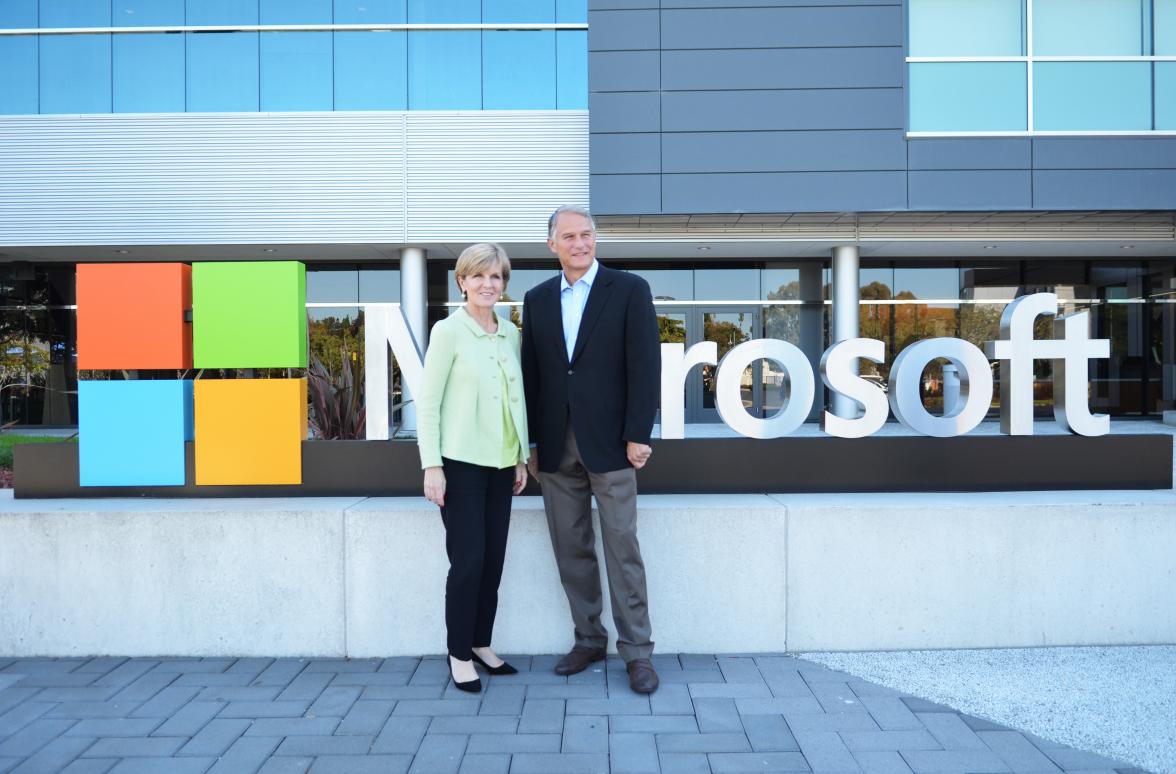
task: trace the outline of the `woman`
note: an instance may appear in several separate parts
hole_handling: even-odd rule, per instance
[[[463,691],[478,692],[482,686],[473,665],[475,661],[493,674],[513,674],[517,671],[489,648],[506,545],[512,494],[520,494],[527,481],[528,435],[519,356],[520,336],[516,326],[496,316],[494,305],[500,300],[510,276],[510,261],[502,247],[484,242],[463,250],[456,264],[456,283],[467,303],[433,328],[425,358],[423,390],[417,400],[418,439],[426,498],[440,506],[450,567],[446,584],[445,609],[449,666],[454,685]]]

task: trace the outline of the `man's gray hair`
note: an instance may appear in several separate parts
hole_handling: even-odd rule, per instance
[[[594,233],[597,229],[595,220],[588,208],[576,205],[564,205],[557,208],[551,215],[548,222],[548,237],[551,241],[555,239],[555,226],[560,214],[565,213],[573,213],[585,217],[589,222]]]

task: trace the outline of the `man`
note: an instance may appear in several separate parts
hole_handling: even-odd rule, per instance
[[[632,690],[651,694],[659,680],[650,660],[653,648],[648,612],[645,573],[636,533],[636,473],[651,457],[650,435],[658,402],[660,371],[659,333],[649,285],[638,276],[600,266],[595,257],[595,224],[588,210],[564,205],[550,217],[548,246],[558,258],[562,273],[530,290],[524,300],[522,363],[531,441],[536,447],[529,464],[541,485],[553,548],[574,624],[575,646],[555,667],[556,674],[572,675],[605,658],[608,634],[601,622],[602,595],[591,513],[591,497],[595,495],[600,517],[609,588],[620,656],[625,660]]]

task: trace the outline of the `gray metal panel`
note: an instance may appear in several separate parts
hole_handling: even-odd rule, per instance
[[[636,92],[632,93],[589,93],[589,109],[590,131],[594,133],[627,132],[655,132],[661,129],[660,103],[661,95],[656,92]]]
[[[894,46],[903,44],[902,13],[900,6],[733,8],[662,11],[661,47],[665,49],[689,49],[864,46]]]
[[[1164,137],[1059,137],[1037,138],[1033,140],[1034,169],[1176,169],[1176,137]]]
[[[663,51],[661,55],[663,86],[666,90],[681,90],[903,87],[903,50],[897,47],[718,50]]]
[[[1031,165],[1031,140],[1027,138],[926,138],[909,140],[909,157],[910,169],[929,170],[1029,169]]]
[[[622,134],[595,134],[590,137],[590,157],[597,160],[592,166],[592,171],[597,174],[656,173],[662,171],[661,156],[661,146],[663,138],[668,139],[675,136],[656,133],[626,133]]]
[[[589,12],[589,51],[659,49],[659,10],[601,10]]]
[[[1041,170],[1033,172],[1034,208],[1056,210],[1079,209],[1141,210],[1176,209],[1176,169],[1156,170]]]
[[[608,175],[591,174],[590,178],[591,198],[593,211],[599,215],[646,214],[661,212],[661,186],[662,176],[656,174]]]
[[[708,92],[665,92],[662,96],[662,128],[666,131],[715,131],[816,129],[901,129],[904,125],[902,89],[834,89],[827,90]]]
[[[906,149],[903,132],[899,129],[874,131],[804,132],[668,133],[663,135],[664,171],[668,173],[700,172],[832,171],[875,170],[906,170]]]
[[[818,7],[831,6],[898,6],[902,4],[894,0],[788,0],[784,3],[779,0],[738,0],[738,6],[743,7],[776,7],[784,5],[797,7],[810,6]],[[722,7],[722,0],[662,0],[661,6],[663,10],[681,8],[711,8]],[[590,5],[595,8],[599,4],[642,3],[646,0],[590,0]]]
[[[657,0],[589,0],[588,5],[589,11],[609,10],[620,9],[643,9],[647,8],[656,9],[660,8]]]
[[[1032,189],[1031,172],[1027,170],[978,170],[957,171],[912,171],[909,175],[909,207],[915,210],[1023,210],[1032,208]]]
[[[663,174],[663,212],[671,213],[888,211],[906,209],[906,172],[885,172],[800,172],[796,173]]]
[[[655,91],[660,88],[660,57],[658,51],[615,51],[589,53],[589,87],[591,92],[610,92]]]

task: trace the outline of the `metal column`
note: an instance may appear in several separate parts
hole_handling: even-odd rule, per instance
[[[805,304],[800,307],[799,322],[799,346],[809,360],[815,375],[819,373],[820,360],[824,349],[824,315],[822,285],[823,265],[817,261],[811,261],[802,264],[799,272],[800,298]],[[812,421],[819,421],[824,409],[824,386],[819,377],[815,382],[813,407],[808,419]]]
[[[427,286],[426,253],[422,248],[409,247],[402,249],[400,267],[401,291],[401,306],[411,331],[422,353],[426,350],[428,337],[427,316]],[[416,408],[414,403],[410,402],[401,409],[401,430],[415,433],[416,427]],[[402,400],[410,401],[412,397],[402,381]]]
[[[832,249],[832,307],[831,344],[859,337],[860,254],[858,246],[839,246]],[[831,403],[831,411],[836,416],[849,419],[856,417],[860,414],[858,404],[847,396],[834,394]],[[859,368],[855,362],[853,367],[855,374]]]

